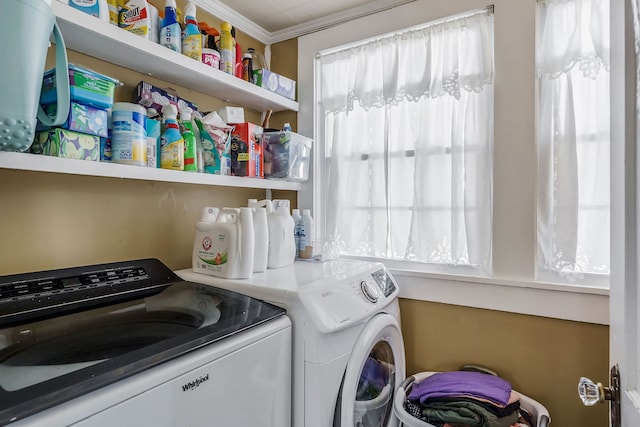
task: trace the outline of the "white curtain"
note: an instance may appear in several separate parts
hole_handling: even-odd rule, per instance
[[[319,55],[316,66],[320,87],[319,105],[323,112],[327,178],[326,205],[326,237],[340,243],[345,254],[414,261],[450,267],[469,266],[487,274],[491,272],[492,153],[493,129],[493,10],[483,11],[386,36],[338,51]]]
[[[608,0],[538,0],[536,61],[538,82],[537,142],[538,156],[537,251],[537,273],[540,280],[558,278],[563,281],[573,281],[584,278],[585,274],[593,276],[609,274],[609,4]]]

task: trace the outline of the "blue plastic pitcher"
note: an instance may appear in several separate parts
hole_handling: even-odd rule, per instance
[[[66,121],[69,110],[69,96],[68,63],[65,45],[50,4],[50,0],[2,0],[0,16],[0,60],[3,69],[0,78],[0,151],[26,151],[33,142],[37,118],[47,126],[58,126]],[[57,113],[55,118],[48,117],[39,104],[45,64],[51,34],[55,35],[56,63]],[[9,40],[17,41],[12,44]]]

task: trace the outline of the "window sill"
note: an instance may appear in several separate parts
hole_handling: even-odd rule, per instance
[[[609,290],[604,288],[545,283],[538,283],[458,276],[433,274],[390,268],[399,285],[401,298],[419,300],[538,316],[605,325],[609,325]]]

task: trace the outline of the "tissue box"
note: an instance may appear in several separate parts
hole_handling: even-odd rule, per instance
[[[312,144],[312,140],[296,133],[288,131],[282,131],[280,132],[266,132],[263,134],[264,152],[264,177],[270,179],[282,179],[290,181],[307,181],[309,172],[310,156]]]
[[[225,106],[218,110],[218,113],[224,122],[228,124],[245,123],[244,114],[244,109],[240,107],[235,107]]]
[[[108,134],[108,118],[109,116],[108,111],[71,101],[69,115],[66,122],[59,127],[78,132],[107,138]],[[57,108],[57,104],[51,104],[44,106],[45,112],[51,117],[55,116]],[[38,129],[43,131],[48,129]]]
[[[235,127],[231,134],[231,174],[235,176],[243,176],[264,178],[263,161],[264,157],[263,146],[261,135],[263,131],[263,127],[250,123],[238,123]]]
[[[147,108],[154,108],[158,113],[162,114],[162,108],[166,105],[172,104],[176,106],[179,112],[181,108],[188,106],[189,107],[196,111],[198,110],[197,106],[193,103],[168,92],[145,81],[141,81],[136,87],[133,102],[141,105]]]
[[[121,83],[117,80],[112,78],[70,63],[68,69],[70,89],[70,98],[75,101],[98,108],[107,109],[113,106],[115,87]],[[44,74],[40,102],[42,104],[48,104],[55,103],[57,99],[56,86],[56,69],[49,69]]]
[[[266,69],[253,70],[253,80],[254,84],[293,100],[295,100],[296,81],[290,79]]]
[[[31,153],[60,157],[84,160],[98,161],[100,158],[100,137],[76,132],[60,128],[54,128],[46,132],[39,132],[31,148]]]

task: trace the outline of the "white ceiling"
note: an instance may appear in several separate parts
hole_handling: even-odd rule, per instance
[[[356,18],[392,8],[416,0],[259,0],[195,0],[199,5],[222,19],[234,23],[234,26],[266,44],[293,38],[319,30]]]

